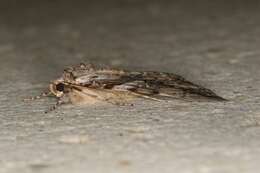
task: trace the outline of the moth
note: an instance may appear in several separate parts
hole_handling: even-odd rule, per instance
[[[43,96],[49,96],[51,95],[57,98],[57,103],[49,110],[54,110],[58,106],[65,103],[80,104],[93,104],[106,102],[118,105],[125,104],[136,98],[141,98],[159,101],[170,99],[197,100],[205,99],[208,100],[224,101],[227,100],[217,95],[211,90],[191,82],[178,75],[170,73],[149,71],[130,71],[110,68],[108,67],[99,67],[92,64],[87,64],[81,63],[81,64],[64,69],[61,77],[55,80],[50,83],[48,91],[41,94],[41,96],[32,97],[31,100],[37,99]]]

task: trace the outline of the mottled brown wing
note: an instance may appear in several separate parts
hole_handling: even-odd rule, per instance
[[[132,80],[122,84],[114,86],[113,89],[128,90],[141,94],[148,95],[161,96],[165,97],[180,98],[186,97],[199,98],[203,97],[218,100],[226,100],[221,97],[217,95],[212,91],[208,89],[192,83],[186,80],[182,77],[174,74],[169,73],[155,72],[144,72],[140,74],[142,75],[135,76]]]
[[[115,85],[118,85],[131,81],[136,78],[137,75],[141,75],[139,73],[137,74],[131,74],[127,72],[120,70],[111,69],[105,68],[106,69],[96,68],[91,66],[91,68],[83,68],[86,66],[80,67],[82,66],[78,66],[66,69],[65,69],[63,74],[63,78],[66,82],[81,86],[86,86],[94,88],[111,88]]]
[[[89,87],[91,88],[108,89],[120,91],[130,91],[138,94],[150,96],[157,96],[179,98],[183,97],[196,96],[200,96],[213,99],[220,100],[224,100],[224,99],[215,94],[213,91],[192,83],[186,80],[182,77],[174,74],[169,73],[157,72],[132,72],[119,70],[109,69],[96,69],[92,66],[87,68],[79,66],[77,69],[68,69],[64,72],[64,76],[69,76],[64,79],[76,85]]]

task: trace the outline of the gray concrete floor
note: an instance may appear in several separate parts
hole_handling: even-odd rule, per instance
[[[260,168],[260,79],[260,38],[260,5],[255,1],[214,1],[200,0],[195,2],[183,1],[131,1],[89,2],[79,1],[72,3],[68,1],[13,1],[0,2],[0,109],[0,172],[14,173],[19,172],[74,172],[109,173],[126,172],[155,173],[159,172],[168,173],[176,172],[181,173],[239,173],[258,172]],[[54,99],[45,99],[28,103],[21,102],[23,98],[37,94],[47,87],[49,81],[59,76],[65,66],[89,61],[134,70],[153,70],[177,73],[194,82],[212,89],[220,95],[231,101],[226,103],[202,103],[173,100],[169,102],[137,101],[134,107],[119,107],[111,105],[78,107],[68,105],[46,115],[42,112],[55,103]]]

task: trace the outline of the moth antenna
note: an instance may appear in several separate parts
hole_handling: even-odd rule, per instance
[[[47,97],[53,94],[49,91],[44,91],[46,92],[42,92],[40,95],[27,98],[23,99],[23,101],[32,101],[40,99],[44,97]]]

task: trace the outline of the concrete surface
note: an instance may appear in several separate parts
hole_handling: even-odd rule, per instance
[[[0,109],[0,172],[10,173],[43,172],[65,172],[115,173],[124,172],[153,173],[194,173],[257,173],[260,168],[260,105],[260,48],[260,20],[259,3],[255,1],[214,1],[200,0],[195,2],[183,1],[119,1],[102,2],[66,1],[22,1],[8,0],[0,2]],[[47,87],[49,81],[58,77],[65,66],[78,63],[83,61],[88,61],[136,70],[157,70],[177,73],[195,82],[212,89],[231,101],[226,103],[203,103],[176,101],[158,103],[150,101],[137,100],[134,107],[119,107],[111,105],[79,107],[65,106],[52,113],[44,114],[44,110],[54,103],[54,99],[45,99],[27,103],[22,102],[23,98],[37,94]]]

